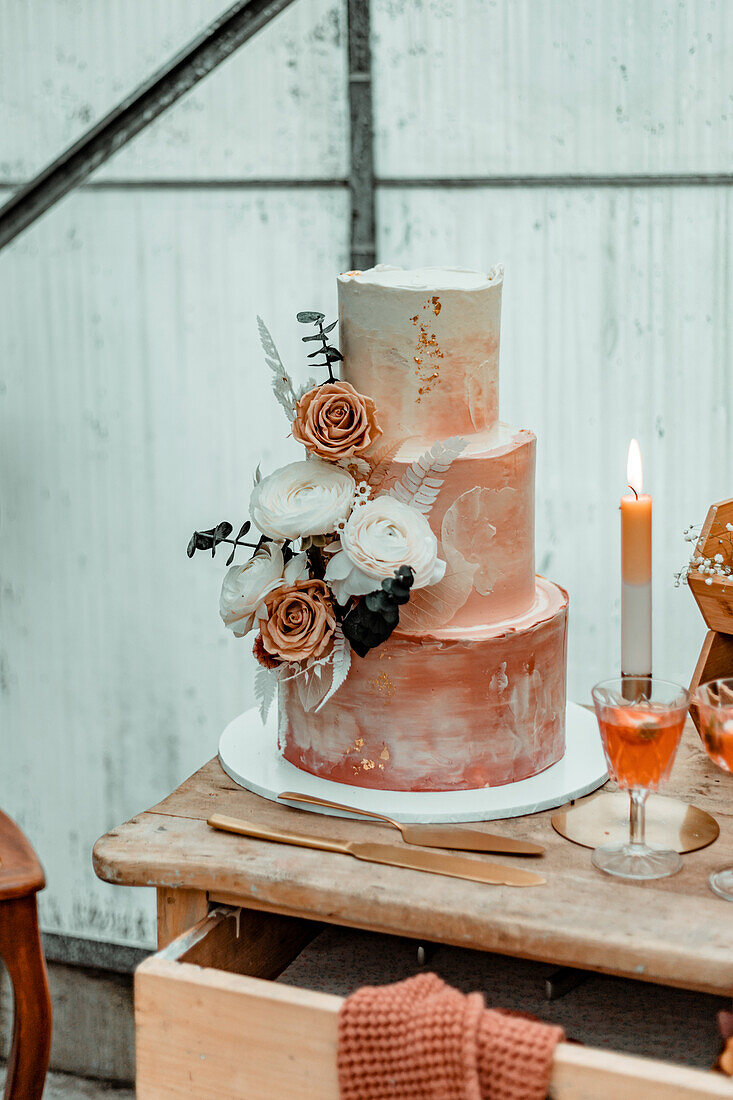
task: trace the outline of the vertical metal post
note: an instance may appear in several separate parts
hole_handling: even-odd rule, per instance
[[[373,122],[370,35],[370,0],[348,0],[348,59],[350,126],[350,155],[349,186],[351,198],[351,222],[350,249],[352,269],[364,269],[374,265],[376,257],[376,225],[373,146]]]

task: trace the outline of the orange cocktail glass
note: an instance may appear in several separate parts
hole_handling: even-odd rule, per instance
[[[599,683],[593,690],[594,705],[610,775],[621,788],[629,790],[631,802],[630,819],[630,837],[628,843],[605,845],[595,850],[592,858],[595,866],[607,873],[626,878],[645,879],[665,877],[681,869],[681,858],[677,852],[652,848],[645,841],[645,804],[650,790],[658,790],[670,774],[687,715],[689,695],[683,687],[657,678],[627,676]]]
[[[697,707],[700,737],[707,754],[716,765],[728,773],[733,773],[733,678],[715,680],[701,685],[695,693],[693,700]],[[733,901],[733,866],[716,870],[709,877],[709,885],[715,893],[727,900]]]

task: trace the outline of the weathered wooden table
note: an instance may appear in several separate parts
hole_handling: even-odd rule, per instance
[[[370,837],[396,843],[400,836],[386,826],[317,815],[273,804],[236,786],[213,759],[158,805],[102,837],[94,848],[94,867],[100,877],[112,883],[158,888],[158,945],[163,946],[205,916],[211,903],[218,903],[495,952],[719,994],[733,993],[733,907],[710,892],[706,881],[711,869],[733,861],[733,780],[709,763],[689,722],[667,790],[713,813],[720,823],[720,837],[711,847],[685,855],[683,871],[669,879],[635,885],[610,879],[591,868],[589,851],[567,842],[551,829],[551,811],[500,823],[501,831],[545,844],[546,857],[532,864],[547,874],[547,886],[528,889],[491,886],[361,862],[349,857],[218,833],[206,825],[207,816],[217,812],[263,824],[344,839]],[[490,856],[527,866],[521,860]]]

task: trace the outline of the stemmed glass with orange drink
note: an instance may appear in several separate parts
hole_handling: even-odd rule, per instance
[[[724,771],[733,773],[733,678],[715,680],[701,685],[696,692],[693,700],[697,707],[700,736],[704,747],[710,759]],[[709,885],[714,892],[726,900],[733,901],[733,867],[718,869],[709,876]]]
[[[630,834],[628,842],[603,845],[593,851],[592,862],[598,869],[617,877],[638,880],[655,879],[675,874],[682,866],[681,856],[675,851],[650,847],[645,840],[645,805],[649,792],[658,790],[669,776],[687,716],[689,695],[684,687],[652,677],[624,676],[596,684],[592,693],[603,746],[611,778],[630,793]]]

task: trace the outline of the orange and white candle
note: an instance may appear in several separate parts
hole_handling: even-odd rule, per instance
[[[636,439],[632,439],[629,447],[627,463],[627,480],[631,493],[622,497],[620,505],[621,515],[621,556],[622,578],[621,611],[621,670],[624,675],[649,676],[652,672],[652,497],[643,493],[643,475],[640,448]]]

